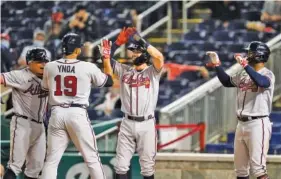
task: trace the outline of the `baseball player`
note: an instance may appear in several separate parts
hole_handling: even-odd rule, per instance
[[[112,71],[110,63],[110,52],[111,44],[106,40],[102,40],[101,52],[104,62],[104,74],[95,64],[78,60],[77,57],[81,52],[82,45],[80,36],[74,33],[67,33],[62,40],[62,50],[64,54],[64,58],[48,63],[45,67],[44,71],[43,84],[44,89],[49,90],[49,106],[51,106],[51,114],[48,127],[47,146],[47,153],[41,179],[56,179],[58,165],[64,152],[67,147],[70,139],[82,155],[86,164],[89,169],[90,175],[92,179],[105,179],[105,177],[98,152],[95,136],[90,124],[86,108],[89,104],[88,100],[92,84],[97,87],[110,87],[113,83],[111,75]]]
[[[255,41],[250,43],[246,50],[248,55],[244,58],[239,54],[235,54],[234,58],[238,61],[237,62],[245,69],[231,77],[225,73],[223,69],[220,65],[221,64],[218,55],[214,52],[206,52],[210,56],[211,62],[208,64],[215,67],[220,82],[226,87],[237,87],[237,116],[238,122],[235,135],[234,150],[234,162],[237,179],[249,179],[249,173],[250,173],[259,179],[269,179],[266,169],[266,157],[269,146],[269,141],[271,136],[272,126],[269,117],[271,110],[275,79],[274,75],[270,70],[265,67],[264,63],[268,60],[270,53],[270,48],[264,43]]]
[[[141,173],[145,179],[154,179],[155,156],[157,151],[157,137],[155,127],[154,111],[156,107],[158,96],[159,86],[159,82],[164,62],[163,55],[156,48],[149,44],[138,34],[134,28],[127,28],[122,31],[113,45],[111,55],[121,45],[127,43],[129,39],[132,43],[129,44],[128,48],[132,53],[131,58],[133,62],[134,66],[132,67],[122,64],[112,59],[111,63],[113,67],[113,73],[119,77],[120,81],[121,100],[122,104],[121,110],[123,111],[124,116],[119,130],[116,153],[117,151],[115,170],[117,179],[127,179],[127,172],[129,169],[130,161],[136,149],[140,157]],[[150,59],[149,54],[152,58],[152,66],[147,65]]]
[[[1,74],[0,79],[2,84],[12,88],[12,95],[14,111],[14,115],[12,118],[10,125],[10,156],[7,168],[8,168],[4,176],[4,179],[16,179],[16,176],[21,173],[24,162],[26,166],[24,174],[26,179],[37,178],[43,167],[45,157],[46,145],[45,129],[43,123],[43,118],[46,109],[48,93],[42,89],[41,83],[43,74],[43,69],[48,60],[46,50],[39,48],[33,48],[27,52],[26,57],[28,67],[21,70],[17,70]]]

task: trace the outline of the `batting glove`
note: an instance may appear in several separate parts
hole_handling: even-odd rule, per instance
[[[110,59],[111,48],[112,42],[107,39],[102,39],[101,41],[101,45],[99,47],[100,52],[102,59]]]
[[[213,67],[220,66],[221,64],[221,63],[218,56],[216,52],[212,51],[207,51],[206,54],[207,55],[209,56],[210,60],[206,65],[208,67]]]
[[[136,29],[131,27],[127,28],[126,30],[125,26],[119,34],[116,41],[115,40],[115,45],[116,43],[119,47],[120,46],[127,43],[130,36],[134,33],[135,33]]]
[[[248,64],[247,58],[243,58],[241,54],[237,53],[233,55],[235,56],[234,57],[238,64],[239,63],[244,69]]]

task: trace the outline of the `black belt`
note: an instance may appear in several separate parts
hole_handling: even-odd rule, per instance
[[[33,122],[35,122],[39,124],[42,124],[42,122],[36,121],[36,120],[23,115],[17,114],[15,114],[15,116],[28,120],[29,119]]]
[[[237,117],[239,121],[245,122],[250,121],[257,119],[264,118],[265,117],[269,117],[267,116],[245,116],[241,117]]]
[[[153,115],[149,115],[146,119],[144,116],[136,116],[125,115],[125,118],[127,116],[127,119],[132,120],[139,122],[142,122],[146,120],[152,119],[155,117]]]
[[[53,105],[54,106],[59,106],[64,108],[75,107],[84,108],[85,110],[86,106],[87,105],[79,104],[71,103],[73,104],[67,104]]]

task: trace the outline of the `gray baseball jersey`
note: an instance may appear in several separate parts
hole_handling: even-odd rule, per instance
[[[57,179],[57,167],[61,159],[62,155],[67,147],[70,140],[74,143],[76,147],[83,156],[84,160],[88,166],[91,178],[100,179],[105,179],[105,177],[98,153],[96,139],[86,110],[81,107],[66,107],[61,105],[65,104],[69,104],[73,103],[88,106],[89,102],[88,100],[92,84],[97,87],[103,87],[107,80],[108,76],[100,71],[101,70],[92,63],[76,60],[59,59],[59,60],[48,63],[44,69],[43,86],[49,90],[49,96],[50,98],[49,102],[52,107],[51,115],[48,128],[47,153],[41,179]]]
[[[274,89],[275,77],[273,73],[268,69],[265,67],[260,70],[257,72],[269,78],[270,82],[270,87],[266,89],[257,87],[245,70],[231,78],[231,82],[237,87],[237,105],[236,103],[237,109],[237,115],[240,116],[267,116],[270,114],[272,105],[272,100]]]
[[[60,59],[55,61],[47,63],[44,69],[43,87],[53,91],[50,95],[49,104],[52,105],[69,104],[73,103],[80,104],[88,106],[89,104],[89,97],[91,89],[91,82],[96,87],[103,87],[107,80],[108,76],[101,71],[95,64],[78,60],[74,60],[68,61],[68,63],[66,59]]]
[[[38,178],[38,176],[43,167],[45,156],[46,146],[45,129],[42,123],[46,108],[47,103],[47,99],[48,93],[41,88],[41,82],[42,80],[35,75],[27,68],[21,70],[17,70],[2,74],[4,79],[4,85],[12,87],[12,96],[14,112],[16,114],[12,119],[10,125],[10,147],[11,145],[9,162],[7,167],[13,171],[17,175],[21,173],[23,164],[26,162],[25,175],[26,175],[32,178]]]
[[[39,122],[43,122],[43,116],[44,116],[47,103],[47,98],[48,94],[46,91],[42,90],[41,85],[42,80],[35,75],[27,68],[21,70],[17,70],[5,73],[2,74],[4,78],[5,82],[4,82],[6,86],[12,87],[12,96],[14,111],[19,114],[22,115],[26,116],[35,120]]]
[[[118,138],[116,152],[117,153],[116,158],[115,170],[117,174],[125,174],[129,169],[130,161],[136,149],[140,157],[141,173],[144,176],[150,176],[154,174],[155,159],[157,142],[157,135],[155,129],[154,111],[156,107],[158,96],[159,86],[159,82],[162,70],[158,71],[153,65],[149,66],[141,71],[138,71],[132,67],[115,62],[113,65],[113,72],[119,76],[120,82],[121,101],[122,105],[121,110],[128,115],[135,116],[145,117],[147,120],[140,122],[129,120],[126,115],[121,123]]]
[[[114,74],[118,75],[120,80],[121,86],[120,84],[121,98],[122,105],[121,109],[124,113],[135,116],[147,116],[153,114],[157,104],[159,87],[159,82],[161,75],[161,71],[157,71],[152,65],[141,71],[137,71],[133,68],[126,65],[115,62],[113,69]]]

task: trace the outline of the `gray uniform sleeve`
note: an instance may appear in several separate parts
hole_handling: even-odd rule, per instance
[[[16,88],[18,89],[25,90],[26,87],[25,82],[25,81],[22,70],[14,70],[16,71],[11,71],[6,73],[2,73],[2,75],[4,79],[4,85],[8,87]]]
[[[265,71],[267,72],[263,75],[265,76],[269,79],[270,83],[269,89],[270,88],[272,88],[273,87],[275,82],[275,78],[274,74],[270,71]]]
[[[95,87],[99,87],[100,88],[104,86],[105,85],[108,78],[108,77],[109,76],[104,73],[94,64],[88,63],[91,64],[90,75],[92,82]]]
[[[160,69],[162,70],[158,70],[152,65],[148,67],[150,69],[148,69],[153,77],[158,80],[160,80],[162,74],[164,70],[164,66]]]
[[[241,75],[237,74],[233,76],[231,76],[230,80],[232,84],[236,87],[238,87],[240,82],[240,76]]]
[[[120,63],[114,60],[113,67],[113,73],[119,77],[119,78],[123,75],[124,71],[129,70],[131,67],[127,65],[123,64]]]

